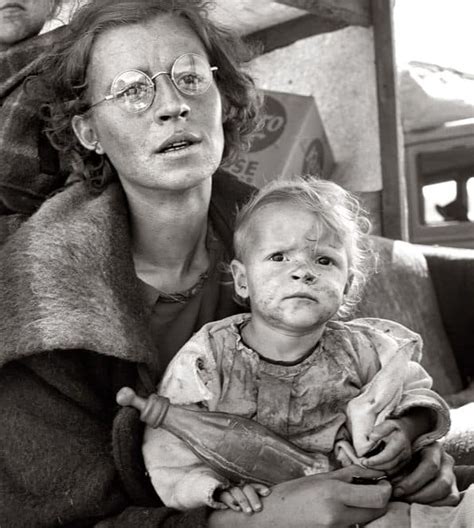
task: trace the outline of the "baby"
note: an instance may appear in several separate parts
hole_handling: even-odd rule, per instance
[[[336,184],[324,180],[302,180],[274,182],[261,189],[238,214],[234,239],[235,257],[231,264],[236,296],[249,305],[250,311],[207,324],[180,350],[171,362],[159,387],[159,392],[173,403],[195,409],[232,413],[255,420],[306,451],[328,455],[328,470],[355,462],[392,475],[404,467],[417,450],[443,436],[449,429],[449,411],[443,400],[431,389],[431,379],[419,363],[422,343],[418,335],[394,322],[378,319],[357,319],[344,323],[341,318],[356,302],[368,272],[371,256],[367,234],[370,224],[355,198]],[[261,497],[271,492],[267,486],[251,483],[231,483],[208,467],[178,438],[161,428],[154,429],[147,427],[143,449],[145,463],[156,490],[165,504],[180,509],[208,505],[215,508],[230,508],[250,513],[262,509]]]

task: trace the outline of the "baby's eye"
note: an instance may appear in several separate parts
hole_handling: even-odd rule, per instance
[[[334,261],[330,257],[324,256],[320,256],[322,257],[318,257],[316,261],[317,263],[323,265],[323,266],[327,266],[331,265]]]
[[[280,262],[284,261],[284,257],[283,253],[279,252],[277,252],[273,254],[269,257],[269,261]]]

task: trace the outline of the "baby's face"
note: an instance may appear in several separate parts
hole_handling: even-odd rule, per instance
[[[334,235],[321,225],[314,213],[289,203],[268,204],[256,212],[252,223],[246,252],[241,263],[234,261],[233,271],[237,293],[242,297],[250,299],[252,318],[256,318],[265,325],[298,335],[314,331],[324,326],[338,311],[349,283],[348,270],[348,255],[345,247]]]

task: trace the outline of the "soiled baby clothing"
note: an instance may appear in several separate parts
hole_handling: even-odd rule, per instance
[[[205,410],[231,413],[253,419],[307,451],[323,453],[328,456],[327,471],[338,466],[333,451],[338,441],[352,439],[347,424],[346,410],[350,401],[363,396],[366,388],[372,391],[380,390],[380,384],[373,383],[395,359],[399,350],[409,348],[404,374],[388,399],[384,393],[371,395],[369,399],[383,402],[375,419],[398,416],[411,407],[425,406],[431,409],[436,419],[432,430],[418,439],[414,446],[415,450],[443,436],[449,428],[449,411],[443,400],[431,390],[431,379],[418,362],[421,356],[421,339],[417,334],[394,322],[378,319],[359,319],[348,322],[329,322],[320,341],[310,353],[295,365],[267,360],[246,345],[241,338],[241,328],[250,320],[251,314],[240,314],[206,325],[186,343],[171,362],[159,387],[159,393],[169,398],[172,403]],[[229,486],[229,482],[204,465],[180,439],[162,429],[146,428],[143,448],[144,460],[155,488],[165,504],[182,510],[206,504],[216,508],[223,506],[214,499],[215,490]]]

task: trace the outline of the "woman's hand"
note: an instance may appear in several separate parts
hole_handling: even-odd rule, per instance
[[[384,515],[391,493],[391,485],[385,481],[374,484],[364,485],[351,483],[353,476],[359,476],[368,478],[379,476],[380,472],[355,466],[348,467],[328,473],[314,475],[290,481],[274,486],[270,495],[264,498],[262,511],[249,516],[230,511],[219,510],[212,513],[209,520],[209,528],[231,527],[236,528],[284,528],[342,528],[357,524],[364,524]]]
[[[402,499],[404,501],[435,505],[456,505],[460,499],[453,470],[454,461],[452,457],[446,453],[440,443],[434,443],[422,449],[419,454],[419,462],[412,472],[393,482],[394,488],[394,498]]]

